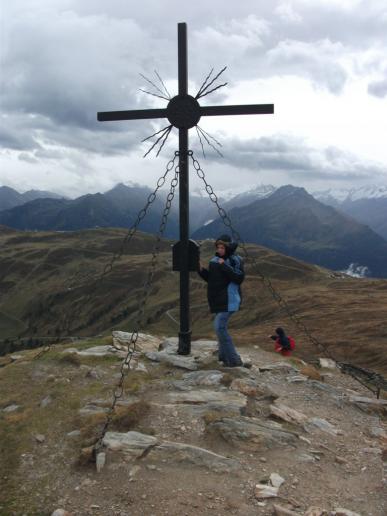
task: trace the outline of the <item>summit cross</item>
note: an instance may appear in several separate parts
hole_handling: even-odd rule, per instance
[[[180,253],[180,324],[178,353],[182,355],[190,354],[191,344],[190,314],[189,297],[190,248],[189,231],[189,158],[188,130],[196,126],[202,116],[248,115],[255,114],[274,114],[274,104],[229,105],[221,106],[201,106],[196,98],[188,94],[187,24],[185,23],[178,23],[178,95],[172,98],[165,109],[153,109],[98,112],[97,117],[98,121],[113,121],[167,118],[171,125],[179,129],[179,191]]]

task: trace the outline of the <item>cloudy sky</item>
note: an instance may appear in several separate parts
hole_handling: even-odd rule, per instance
[[[200,145],[195,131],[190,130],[190,146],[202,162],[210,180],[218,190],[245,188],[262,183],[278,185],[291,183],[312,190],[328,188],[348,188],[371,184],[387,185],[387,4],[385,0],[247,0],[240,2],[217,0],[197,0],[193,2],[170,0],[0,0],[1,104],[0,149],[0,183],[24,191],[31,188],[48,189],[74,197],[89,192],[105,191],[119,182],[135,182],[152,186],[177,146],[177,137],[172,134],[159,157],[141,158],[148,146],[140,141],[165,125],[165,121],[97,122],[96,111],[165,107],[166,101],[141,93],[138,88],[152,88],[139,74],[143,74],[157,81],[153,70],[158,71],[172,95],[177,93],[177,23],[183,21],[188,23],[190,93],[195,94],[211,68],[218,70],[228,65],[223,77],[229,85],[201,100],[207,104],[275,103],[275,115],[201,118],[200,126],[222,143],[222,159],[211,149],[206,150],[206,159],[200,156]],[[199,187],[192,170],[192,189]]]

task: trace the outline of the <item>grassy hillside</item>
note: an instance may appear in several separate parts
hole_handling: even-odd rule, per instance
[[[148,234],[138,234],[104,281],[96,283],[93,279],[99,275],[121,243],[126,231],[115,229],[103,229],[64,233],[44,232],[21,232],[0,228],[0,346],[4,348],[6,339],[25,338],[54,338],[59,335],[85,336],[111,333],[112,329],[132,330],[153,248],[154,237]],[[263,247],[250,245],[250,253],[257,257],[260,268],[287,301],[292,310],[300,316],[314,335],[325,344],[341,359],[345,359],[383,372],[387,371],[385,314],[387,309],[387,280],[355,279],[290,258]],[[309,359],[316,356],[317,351],[291,323],[263,285],[251,264],[247,263],[247,277],[243,287],[243,309],[233,317],[231,327],[237,343],[255,345],[268,349],[272,349],[272,341],[267,338],[279,324],[297,339],[297,355]],[[171,241],[164,240],[162,244],[151,293],[145,312],[144,323],[141,329],[154,334],[176,335],[179,329],[173,319],[178,320],[178,273],[171,271]],[[194,338],[213,336],[206,300],[206,284],[192,272],[192,329]],[[214,245],[206,240],[201,249],[203,262],[211,256]]]

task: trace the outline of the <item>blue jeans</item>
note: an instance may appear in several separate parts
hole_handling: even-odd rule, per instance
[[[217,335],[218,340],[219,344],[219,361],[222,361],[226,367],[230,367],[241,366],[242,362],[241,358],[237,352],[232,341],[231,337],[228,332],[227,327],[230,318],[234,312],[220,312],[216,314],[214,321],[214,328]]]

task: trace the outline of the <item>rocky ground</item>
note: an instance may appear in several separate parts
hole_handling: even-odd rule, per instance
[[[234,515],[383,516],[387,513],[387,467],[386,400],[377,400],[363,387],[334,368],[315,368],[295,358],[286,359],[255,346],[240,349],[244,358],[251,360],[252,368],[222,368],[213,353],[217,343],[206,340],[194,341],[190,358],[176,355],[177,340],[142,336],[124,383],[124,390],[97,458],[97,465],[90,461],[90,449],[100,434],[112,396],[112,390],[120,378],[121,361],[125,354],[125,334],[116,331],[114,341],[82,342],[56,347],[37,360],[31,360],[36,351],[23,352],[0,370],[0,515],[8,515],[170,515]]]

